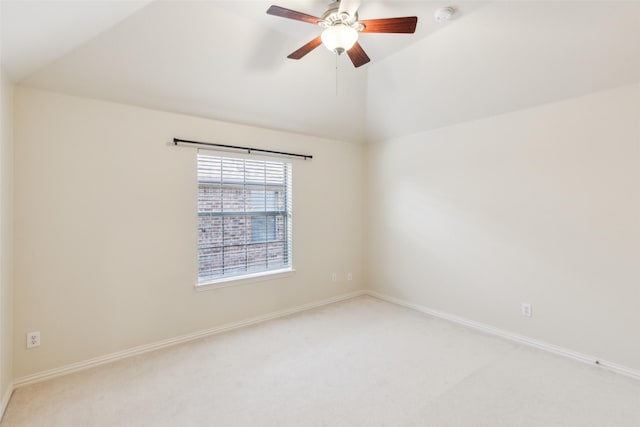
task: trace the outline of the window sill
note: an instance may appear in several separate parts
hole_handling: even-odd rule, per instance
[[[195,285],[195,291],[204,291],[235,286],[245,285],[263,281],[272,280],[293,276],[296,272],[292,267],[287,269],[275,270],[257,273],[214,280],[209,282],[199,283]]]

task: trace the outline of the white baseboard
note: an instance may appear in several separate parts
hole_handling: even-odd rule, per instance
[[[302,305],[274,312],[244,320],[230,323],[149,344],[144,345],[78,362],[15,379],[13,385],[16,388],[57,377],[63,375],[83,370],[141,354],[224,332],[278,318],[363,295],[365,295],[367,291],[361,290],[315,302]]]
[[[2,396],[2,400],[0,402],[0,422],[1,422],[12,394],[14,390],[14,385],[10,384],[4,392]]]
[[[373,297],[402,306],[427,314],[456,323],[519,343],[565,357],[601,367],[606,369],[635,379],[640,380],[640,371],[618,364],[601,359],[594,356],[581,353],[531,338],[497,328],[484,324],[423,306],[377,292],[378,291],[367,290],[366,294]]]
[[[596,365],[609,370],[635,379],[640,380],[640,371],[618,364],[600,359],[594,356],[584,354],[477,322],[436,310],[370,290],[361,290],[315,302],[302,305],[231,323],[160,341],[97,357],[15,379],[12,385],[5,392],[0,403],[0,416],[3,415],[12,393],[16,388],[109,363],[152,351],[168,347],[243,327],[256,324],[363,295],[367,295],[459,324],[516,342],[586,363]]]

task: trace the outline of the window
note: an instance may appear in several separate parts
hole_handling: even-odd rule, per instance
[[[198,152],[198,283],[203,284],[226,278],[276,270],[290,269],[292,265],[291,255],[292,243],[291,163],[224,157]]]

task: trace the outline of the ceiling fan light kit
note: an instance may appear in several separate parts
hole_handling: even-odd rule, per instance
[[[350,50],[357,41],[358,37],[358,31],[351,27],[343,24],[336,24],[327,28],[322,32],[321,37],[322,42],[328,50],[339,55],[346,51]]]
[[[358,15],[359,0],[337,0],[330,5],[321,18],[273,5],[267,10],[267,14],[318,25],[324,28],[322,34],[289,55],[290,59],[300,59],[321,44],[325,45],[330,51],[338,55],[346,52],[355,67],[359,67],[371,61],[358,42],[359,33],[414,33],[417,23],[417,16],[408,17],[367,20],[360,21]]]

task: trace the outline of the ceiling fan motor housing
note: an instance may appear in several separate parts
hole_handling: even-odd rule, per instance
[[[352,17],[349,13],[345,12],[339,13],[339,0],[329,6],[329,8],[324,12],[322,16],[322,20],[317,24],[325,28],[336,25],[344,25],[351,26],[358,31],[362,31],[358,22],[358,15],[357,11]]]

